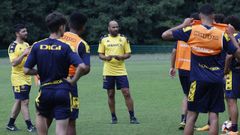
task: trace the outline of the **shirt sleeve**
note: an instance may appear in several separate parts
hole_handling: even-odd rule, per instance
[[[83,63],[82,59],[76,54],[78,53],[74,53],[70,47],[68,45],[67,47],[67,57],[69,58],[70,64],[75,66],[76,68],[79,64]]]
[[[89,66],[90,66],[90,49],[89,45],[85,44],[87,43],[81,42],[78,46],[78,53],[80,57],[80,59],[81,57],[84,63],[85,64]]]
[[[187,42],[189,39],[192,29],[192,27],[188,27],[174,31],[173,32],[173,36],[175,40],[181,40]]]
[[[30,52],[24,65],[24,67],[32,69],[37,63],[36,52],[36,47],[37,46],[33,45]]]
[[[105,53],[105,49],[103,41],[103,39],[101,39],[99,43],[98,49],[98,53]]]
[[[223,50],[229,54],[234,54],[237,50],[237,49],[231,41],[227,34],[224,34],[223,41]]]
[[[125,53],[131,53],[131,50],[129,41],[126,37],[126,40],[124,46]]]
[[[10,61],[11,62],[16,58],[19,56],[17,49],[17,45],[14,43],[13,43],[9,46],[8,51],[8,53]]]

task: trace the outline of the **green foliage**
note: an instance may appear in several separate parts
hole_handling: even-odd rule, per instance
[[[13,16],[12,16],[15,11],[11,9],[12,2],[7,0],[4,0],[0,5],[0,31],[1,29],[0,36],[0,41],[1,45],[0,47],[7,46],[10,44],[11,40],[11,39],[13,36],[11,27],[8,26],[12,26],[12,20],[14,19]]]
[[[188,17],[192,13],[197,11],[198,7],[207,2],[213,4],[217,13],[223,13],[226,15],[240,15],[240,3],[235,0],[203,0],[199,1],[195,0],[169,0],[165,1],[153,0],[80,0],[82,1],[74,0],[63,1],[53,0],[24,0],[20,1],[14,0],[2,0],[0,6],[0,48],[5,48],[15,39],[13,29],[13,25],[20,22],[25,22],[28,27],[29,35],[28,42],[32,43],[37,40],[41,39],[48,36],[48,32],[45,25],[44,20],[46,15],[53,11],[59,11],[63,13],[67,16],[71,14],[74,10],[79,10],[85,14],[88,18],[86,29],[86,31],[83,36],[89,44],[98,44],[99,38],[108,33],[107,28],[108,22],[113,19],[117,20],[121,28],[121,33],[127,36],[132,44],[161,44],[161,33],[168,28],[182,22],[184,18]]]

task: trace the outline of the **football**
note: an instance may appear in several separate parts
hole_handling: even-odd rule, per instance
[[[221,131],[224,132],[228,131],[230,128],[232,124],[231,121],[227,121],[229,120],[225,121],[222,125],[222,127]]]

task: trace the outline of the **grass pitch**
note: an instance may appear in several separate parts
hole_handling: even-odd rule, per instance
[[[168,75],[170,56],[169,54],[153,54],[151,55],[133,55],[130,59],[126,61],[126,65],[128,73],[130,85],[130,89],[134,102],[136,116],[141,124],[137,125],[129,125],[129,116],[125,104],[124,99],[120,91],[116,91],[116,112],[118,117],[119,123],[115,125],[110,125],[111,116],[108,108],[106,91],[102,89],[102,63],[95,55],[91,59],[91,73],[81,78],[78,83],[80,100],[80,111],[79,118],[77,121],[77,133],[80,135],[180,135],[184,133],[177,128],[180,121],[181,110],[180,107],[183,95],[178,78],[171,79]],[[11,67],[7,58],[0,59],[0,92],[1,90],[0,99],[0,135],[25,135],[36,134],[27,132],[25,123],[21,114],[17,117],[16,123],[17,127],[21,129],[20,131],[12,132],[7,131],[5,128],[8,121],[12,106],[14,101],[14,97],[11,88],[10,77]],[[33,83],[30,95],[30,104],[29,104],[32,121],[35,122],[35,113],[34,100],[37,95],[38,89]],[[207,114],[200,114],[196,126],[201,126],[207,123]],[[220,126],[227,118],[227,114],[226,112],[220,115]],[[55,123],[53,123],[49,130],[49,135],[55,134]],[[203,135],[208,134],[205,132],[196,132],[195,135]]]

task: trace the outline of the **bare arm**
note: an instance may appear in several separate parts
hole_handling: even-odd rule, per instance
[[[90,66],[88,65],[86,65],[84,70],[83,74],[86,75],[90,72]]]
[[[24,73],[27,75],[37,75],[38,73],[39,72],[35,69],[32,69],[24,67]]]
[[[27,56],[29,54],[30,50],[30,48],[26,48],[23,53],[23,54],[18,57],[12,60],[14,61],[11,62],[12,66],[14,66],[14,67],[18,65],[22,62],[23,58]]]
[[[163,31],[162,38],[165,40],[169,40],[173,39],[173,31],[183,28],[187,27],[188,26],[192,25],[193,21],[192,23],[193,19],[194,18],[186,18],[183,23],[177,26],[167,30],[164,32]]]
[[[232,60],[233,56],[231,55],[227,55],[225,60],[224,73],[225,75],[229,73],[230,69],[230,64]]]
[[[99,58],[104,61],[109,61],[114,57],[110,56],[105,56],[105,54],[103,53],[99,53]]]
[[[230,39],[233,44],[237,49],[237,51],[232,55],[235,57],[240,60],[240,49],[239,44],[235,38],[233,34],[235,30],[232,25],[229,24],[227,28],[226,32],[228,35]]]
[[[85,75],[85,73],[86,65],[83,63],[79,64],[76,68],[76,71],[73,77],[74,78],[68,79],[66,80],[72,85],[74,85],[80,78],[81,77]]]
[[[236,57],[239,61],[240,59],[240,48],[238,43],[233,35],[229,35],[230,38],[232,42],[237,49],[237,51],[233,54],[235,58]]]
[[[176,55],[176,50],[175,47],[172,51],[171,56],[171,63],[169,73],[170,76],[173,77],[176,75],[175,65]]]
[[[127,59],[131,57],[131,54],[129,53],[127,53],[123,55],[117,55],[111,56],[114,58],[118,60],[123,60]]]

